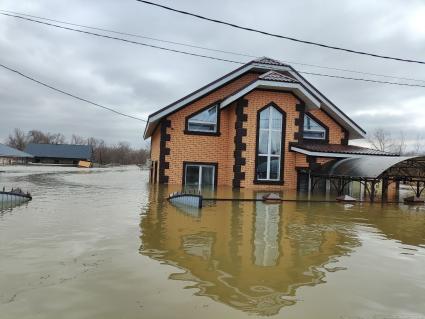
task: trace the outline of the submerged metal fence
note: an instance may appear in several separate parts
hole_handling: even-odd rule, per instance
[[[12,190],[12,191],[8,192],[4,191],[0,191],[0,209],[4,209],[11,208],[13,207],[29,201],[32,199],[31,195],[27,193],[28,194],[26,194],[22,192],[16,192]]]
[[[179,192],[175,192],[170,194],[168,198],[169,202],[175,205],[190,206],[188,207],[202,208],[203,203],[203,199],[202,195],[196,194],[183,193]]]

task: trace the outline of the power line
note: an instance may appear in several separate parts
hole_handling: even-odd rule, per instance
[[[173,41],[155,38],[127,32],[119,31],[98,27],[83,25],[70,22],[42,17],[13,11],[5,10],[0,10],[0,12],[16,14],[22,16],[30,17],[43,20],[74,26],[105,32],[134,37],[155,41],[194,48],[199,49],[215,52],[228,54],[247,57],[254,58],[258,58],[258,56],[224,50],[217,49],[211,48]]]
[[[383,84],[387,84],[403,86],[421,87],[425,88],[425,85],[410,84],[406,83],[401,83],[385,81],[376,80],[370,79],[360,78],[348,77],[336,75],[331,75],[327,74],[310,72],[304,71],[296,71],[303,74],[305,74],[324,77],[336,78],[348,80],[361,81],[377,83]]]
[[[97,33],[68,27],[58,25],[51,23],[36,20],[16,15],[4,13],[0,12],[1,15],[7,16],[29,21],[36,23],[50,26],[71,31],[73,31],[90,35],[129,43],[144,46],[168,51],[193,56],[201,57],[226,62],[240,64],[244,64],[243,62],[239,62],[228,59],[221,58],[215,57],[199,54],[178,50],[154,45],[140,42],[112,36]]]
[[[247,63],[244,62],[220,58],[206,55],[198,54],[190,52],[172,49],[148,44],[117,37],[110,36],[88,31],[81,30],[62,26],[50,23],[19,16],[0,12],[1,15],[12,17],[54,27],[67,30],[109,39],[121,41],[129,43],[153,48],[186,55],[200,57],[219,61],[228,62],[242,65]],[[340,78],[340,79],[361,81],[378,83],[385,84],[389,84],[401,86],[420,87],[425,87],[425,85],[414,84],[385,81],[375,80],[360,78],[347,77],[335,75],[331,75],[319,73],[314,73],[302,71],[296,71],[300,73],[308,74],[325,77]]]
[[[123,113],[111,108],[104,106],[73,94],[62,90],[36,79],[29,76],[21,72],[2,64],[0,64],[0,67],[15,73],[27,79],[37,83],[43,86],[55,91],[66,95],[73,98],[90,104],[109,111],[119,115],[140,121],[144,122],[148,122],[146,120]]]
[[[164,9],[178,13],[190,16],[200,19],[205,20],[216,23],[229,26],[235,28],[257,33],[277,38],[284,39],[296,42],[335,50],[344,51],[350,53],[357,54],[374,57],[405,62],[412,63],[425,64],[425,61],[415,60],[410,59],[387,56],[373,53],[351,49],[344,48],[306,40],[296,38],[277,34],[248,27],[238,25],[228,22],[216,19],[210,18],[197,14],[192,13],[187,11],[180,10],[156,3],[144,0],[135,0],[137,1],[146,4]]]
[[[290,61],[286,60],[279,60],[281,61],[289,64],[293,64],[312,67],[338,71],[348,72],[358,74],[375,76],[394,79],[413,81],[425,83],[425,80],[407,77],[394,76],[375,73],[366,72],[362,71],[358,71],[342,68],[323,66],[321,66],[314,64],[303,63]]]
[[[212,48],[173,41],[167,40],[130,33],[103,28],[84,25],[65,21],[61,20],[53,19],[22,13],[14,11],[4,10],[0,10],[0,12],[10,13],[33,18],[74,26],[95,30],[117,34],[122,35],[139,38],[166,43],[183,46],[215,52],[229,54],[233,55],[254,58],[260,57],[250,54],[237,52],[217,49]],[[359,74],[376,76],[388,78],[405,80],[423,82],[425,83],[425,80],[417,79],[408,77],[404,77],[374,73],[360,71],[343,68],[332,67],[298,62],[279,59],[283,62],[291,64],[306,66],[325,69],[329,70],[333,70],[354,73]]]

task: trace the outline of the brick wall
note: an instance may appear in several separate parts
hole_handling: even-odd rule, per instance
[[[295,133],[299,131],[299,118],[301,113],[298,106],[301,102],[293,94],[284,92],[255,90],[243,97],[248,101],[248,106],[244,108],[244,112],[247,116],[247,121],[243,122],[243,126],[247,131],[247,135],[243,137],[243,141],[246,145],[246,151],[241,152],[247,163],[240,170],[246,175],[240,182],[241,187],[261,189],[296,189],[297,175],[296,167],[308,167],[309,164],[305,155],[289,151],[289,143],[298,141]],[[235,142],[236,102],[222,110],[220,116],[220,136],[189,135],[184,133],[186,117],[203,108],[229,95],[240,88],[246,85],[259,76],[255,73],[248,73],[229,84],[196,101],[175,113],[170,115],[166,118],[171,122],[171,126],[166,129],[166,133],[170,135],[170,140],[166,142],[166,147],[170,149],[170,154],[165,156],[168,167],[164,170],[170,184],[181,184],[183,180],[183,165],[184,161],[193,162],[213,162],[218,163],[218,176],[217,185],[223,185],[232,186],[233,177]],[[255,172],[257,111],[271,102],[275,103],[280,109],[286,113],[286,126],[284,146],[282,150],[284,157],[284,165],[281,170],[284,175],[284,185],[254,185]],[[319,109],[309,111],[329,128],[329,137],[330,143],[340,143],[344,135],[341,127],[337,124],[326,114]],[[152,137],[151,145],[152,149],[151,156],[152,160],[159,160],[160,136],[159,128],[157,128]],[[330,159],[320,159],[316,162],[324,163]]]
[[[335,122],[332,118],[320,109],[314,109],[306,112],[307,114],[309,113],[319,120],[329,128],[329,143],[332,144],[340,144],[342,139],[344,139],[345,135],[344,131],[343,130],[339,124]]]
[[[293,94],[270,91],[254,90],[245,96],[248,101],[248,106],[245,112],[248,116],[248,121],[243,124],[247,131],[247,135],[244,140],[247,146],[244,155],[246,159],[246,163],[244,170],[246,178],[241,184],[242,187],[257,187],[264,188],[264,186],[254,185],[255,169],[257,128],[257,114],[258,110],[271,103],[275,103],[280,109],[286,113],[286,126],[285,139],[282,151],[284,156],[284,165],[282,171],[284,178],[284,188],[296,188],[295,153],[289,151],[289,142],[295,142],[294,133],[298,131],[298,126],[295,126],[295,119],[299,117],[299,112],[295,109],[299,101]],[[283,187],[281,186],[268,187],[272,188]]]
[[[151,137],[151,151],[150,158],[151,156],[151,161],[157,161],[157,163],[159,163],[160,147],[160,130],[158,127],[154,132]],[[158,170],[157,168],[156,177],[153,177],[157,182],[158,178]]]
[[[152,135],[151,140],[151,160],[159,160],[159,156],[160,138],[160,133],[158,128],[157,128]]]
[[[220,120],[220,136],[212,136],[190,135],[184,134],[185,124],[185,118],[195,112],[231,94],[254,80],[258,77],[258,73],[249,73],[200,99],[168,117],[171,122],[171,128],[167,129],[172,139],[166,144],[170,149],[170,155],[165,157],[171,167],[164,172],[169,178],[169,184],[178,184],[182,183],[183,173],[183,161],[202,162],[218,162],[218,185],[231,185],[233,177],[234,124],[235,116],[234,105],[230,106],[221,111]]]

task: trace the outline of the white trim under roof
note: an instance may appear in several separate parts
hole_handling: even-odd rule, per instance
[[[344,114],[326,97],[323,94],[310,84],[306,82],[307,81],[295,71],[293,70],[289,70],[289,73],[296,79],[301,83],[307,87],[315,91],[326,103],[323,103],[323,106],[327,106],[327,108],[325,107],[325,111],[329,111],[334,114],[337,118],[339,117],[345,124],[355,129],[355,130],[361,137],[365,137],[366,133],[364,132],[359,128],[356,125],[351,125],[352,122],[354,124],[354,122]],[[344,125],[340,123],[340,124],[344,126]]]
[[[238,77],[250,70],[253,67],[250,65],[246,65],[246,66],[237,71],[210,85],[192,95],[191,95],[186,98],[175,104],[155,115],[149,118],[149,122],[153,122],[174,111],[196,99],[217,88],[225,84],[233,79]]]
[[[304,91],[310,94],[308,95],[312,97],[314,96],[307,91],[314,92],[317,96],[312,104],[316,105],[319,102],[319,107],[322,107],[326,111],[342,126],[350,132],[350,139],[364,138],[366,133],[360,128],[349,118],[345,115],[328,99],[319,91],[305,80],[305,79],[289,66],[266,64],[253,61],[226,75],[218,81],[215,81],[199,90],[195,93],[189,95],[178,102],[174,103],[148,118],[144,133],[144,139],[149,138],[160,119],[201,97],[240,76],[248,71],[257,69],[264,70],[286,71],[290,74],[304,86]],[[317,101],[317,97],[321,99],[321,101]],[[281,84],[286,82],[277,82]],[[286,83],[288,86],[290,83]]]
[[[300,153],[310,156],[322,157],[341,158],[352,158],[369,157],[373,156],[378,157],[398,157],[396,156],[379,155],[375,155],[369,154],[371,155],[363,154],[342,153],[323,152],[311,151],[310,151],[300,148],[293,146],[291,146],[291,150]]]
[[[251,91],[258,88],[284,89],[288,89],[297,93],[304,99],[307,100],[307,106],[311,108],[314,107],[320,108],[321,102],[308,92],[302,85],[298,83],[263,80],[260,79],[249,85],[241,90],[230,96],[220,103],[220,107],[223,108],[240,98],[247,94]]]

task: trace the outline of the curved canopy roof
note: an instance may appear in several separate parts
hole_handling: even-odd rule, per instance
[[[330,162],[311,174],[316,176],[331,177],[344,177],[356,179],[356,178],[379,179],[384,177],[395,178],[402,178],[425,179],[425,156],[400,157],[380,156],[370,156],[366,157],[349,158]]]

